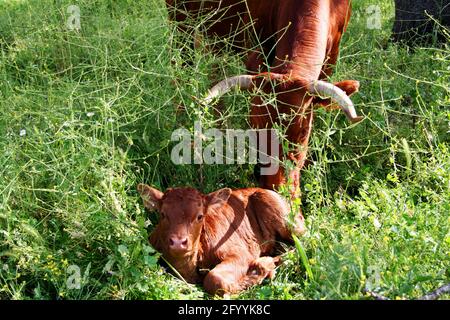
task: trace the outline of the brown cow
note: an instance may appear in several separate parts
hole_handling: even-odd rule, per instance
[[[179,21],[183,30],[189,30],[185,22],[191,18],[200,20],[209,35],[228,39],[228,43],[234,43],[236,51],[248,52],[246,66],[249,74],[226,79],[212,88],[203,102],[207,105],[236,86],[245,89],[259,89],[266,93],[276,92],[277,100],[275,105],[265,103],[260,96],[255,97],[252,102],[250,121],[252,128],[271,128],[275,124],[281,124],[286,130],[287,139],[290,143],[290,150],[280,160],[290,159],[297,167],[288,175],[293,184],[292,192],[293,196],[299,196],[300,170],[304,164],[313,121],[313,104],[328,104],[332,101],[336,102],[352,122],[358,122],[363,119],[357,115],[352,102],[348,96],[359,90],[359,82],[351,80],[339,82],[334,85],[324,81],[332,72],[332,67],[337,61],[341,37],[347,26],[351,11],[350,0],[222,0],[218,1],[178,0],[167,0],[171,19]],[[259,177],[260,186],[264,188],[276,189],[288,181],[283,167],[276,174]],[[277,153],[282,154],[281,145]]]
[[[256,188],[233,190],[227,188],[205,195],[192,188],[182,188],[168,189],[165,193],[140,183],[138,189],[147,210],[158,210],[160,221],[150,236],[150,242],[189,283],[198,283],[202,281],[207,292],[213,294],[226,294],[237,293],[274,275],[274,269],[280,258],[268,256],[274,254],[278,240],[292,241],[291,231],[299,236],[305,232],[303,215],[296,215],[292,229],[288,225],[289,206],[282,197],[273,191]],[[201,270],[207,270],[207,274],[202,274]]]

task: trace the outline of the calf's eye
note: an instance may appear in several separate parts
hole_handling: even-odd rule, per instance
[[[199,214],[197,217],[197,221],[201,221],[203,219],[204,215],[203,214]]]

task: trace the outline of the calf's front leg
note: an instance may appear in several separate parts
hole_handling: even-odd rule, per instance
[[[281,262],[279,257],[267,257],[261,257],[252,261],[239,261],[238,259],[228,260],[221,263],[208,273],[204,280],[204,286],[206,291],[211,294],[221,295],[238,293],[254,285],[260,284],[264,279],[268,278],[272,279],[275,275],[275,267]]]
[[[215,295],[234,294],[245,290],[248,286],[247,281],[243,281],[246,276],[250,264],[250,260],[239,258],[234,258],[225,260],[219,264],[207,274],[203,282],[205,290],[210,294]]]

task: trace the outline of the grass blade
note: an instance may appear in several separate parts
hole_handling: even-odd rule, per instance
[[[301,261],[306,270],[307,276],[312,280],[314,280],[314,278],[311,267],[308,260],[307,256],[302,244],[301,243],[297,236],[293,234],[292,236],[298,253]]]

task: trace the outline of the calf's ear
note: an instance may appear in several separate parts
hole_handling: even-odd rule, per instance
[[[147,209],[152,210],[159,210],[161,206],[161,201],[164,194],[160,191],[147,185],[143,184],[138,184],[137,189],[141,196],[144,202],[144,205]]]
[[[219,208],[225,204],[228,200],[231,195],[232,191],[232,190],[228,188],[224,188],[206,195],[206,205],[211,208]]]

